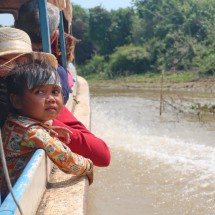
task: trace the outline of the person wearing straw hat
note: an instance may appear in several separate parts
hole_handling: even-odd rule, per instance
[[[72,132],[72,135],[70,135],[70,142],[68,146],[72,151],[81,155],[88,158],[93,161],[94,165],[101,167],[109,166],[110,160],[110,153],[109,149],[107,145],[104,141],[97,137],[93,134],[78,120],[74,116],[64,105],[59,115],[53,120],[52,126],[59,126],[63,128],[66,128]],[[31,43],[29,36],[23,31],[15,28],[5,27],[1,27],[0,30],[0,84],[0,120],[1,125],[4,121],[6,115],[7,117],[7,100],[5,82],[5,78],[10,72],[12,62],[21,62],[25,57],[25,53],[33,53],[36,55],[41,56],[40,53],[32,52]],[[44,54],[44,56],[48,56],[51,54]]]

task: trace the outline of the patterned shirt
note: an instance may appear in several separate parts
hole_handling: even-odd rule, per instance
[[[92,163],[90,160],[72,152],[68,147],[57,138],[51,136],[50,128],[47,126],[39,122],[29,118],[23,116],[15,115],[10,114],[7,119],[3,127],[2,132],[2,137],[7,165],[12,186],[16,181],[31,158],[36,149],[44,149],[49,158],[63,171],[67,173],[71,173],[75,175],[83,175],[88,173],[91,171]],[[2,168],[2,164],[0,160],[0,189],[2,196],[2,200],[7,196],[8,190]]]

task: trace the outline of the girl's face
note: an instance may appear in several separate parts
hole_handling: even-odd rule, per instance
[[[20,113],[27,117],[35,119],[42,122],[55,119],[61,110],[63,105],[63,100],[60,86],[55,85],[51,84],[46,84],[48,85],[43,85],[30,90],[26,89],[24,93],[23,98],[18,101],[16,101],[16,107],[14,108],[18,109]]]

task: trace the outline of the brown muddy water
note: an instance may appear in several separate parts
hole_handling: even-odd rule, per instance
[[[90,186],[88,208],[88,215],[191,215],[211,215],[215,213],[215,116],[210,114],[206,117],[190,109],[191,105],[195,103],[208,104],[215,104],[215,98],[214,94],[209,94],[186,92],[164,92],[164,98],[165,102],[162,106],[164,109],[160,117],[160,95],[159,91],[134,90],[120,90],[122,91],[99,89],[90,89],[91,93],[91,103],[92,119],[91,130],[98,136],[105,140],[110,147],[112,158],[110,166],[106,168],[95,168],[94,183]]]

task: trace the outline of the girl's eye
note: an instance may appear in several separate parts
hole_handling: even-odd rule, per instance
[[[43,94],[45,92],[41,90],[38,90],[34,93],[37,94]]]
[[[56,95],[57,95],[61,92],[58,90],[53,90],[52,93]]]

